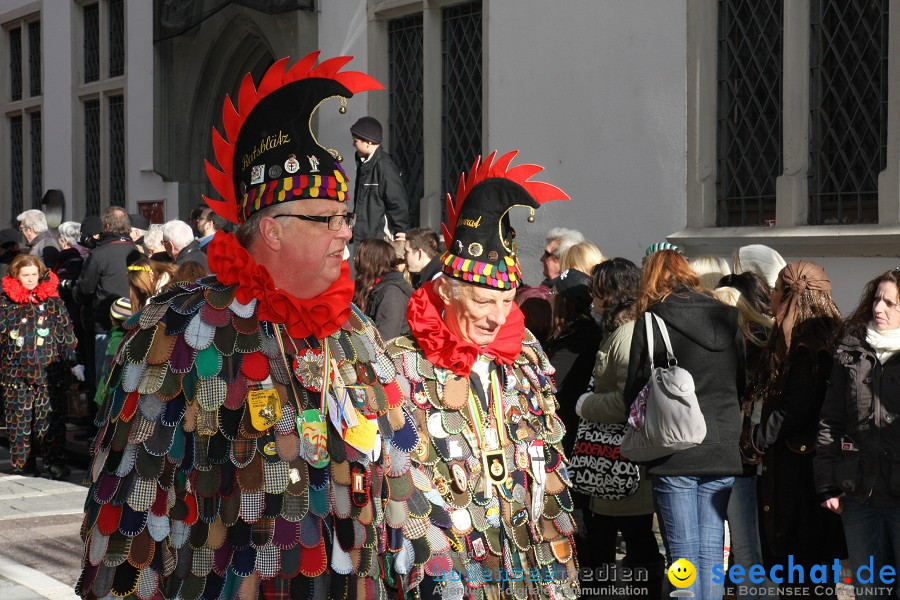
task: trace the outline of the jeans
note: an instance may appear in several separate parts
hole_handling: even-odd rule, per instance
[[[763,565],[758,524],[757,499],[757,475],[735,477],[727,508],[727,518],[730,530],[733,564],[743,567],[745,574],[751,565]],[[776,585],[766,578],[761,584],[754,584],[746,578],[737,591],[751,592],[737,595],[738,600],[756,599],[765,600],[774,597],[767,593],[760,593],[764,589],[773,589]],[[752,594],[751,588],[756,588],[756,592]]]
[[[654,479],[654,491],[657,499],[660,521],[664,521],[671,561],[686,559],[692,563],[697,573],[695,582],[685,589],[693,593],[698,600],[713,600],[712,567],[717,564],[722,566],[724,558],[724,524],[729,497],[735,477],[659,476]]]
[[[875,507],[868,504],[861,504],[854,500],[844,497],[842,519],[852,571],[852,579],[857,599],[877,597],[900,597],[896,575],[894,583],[882,584],[879,578],[879,572],[887,560],[888,544],[893,548],[895,574],[900,574],[900,518],[900,507]],[[868,567],[872,566],[871,583],[862,584],[856,580],[861,566],[867,567],[863,572],[864,578],[870,576]],[[889,592],[885,587],[894,588]]]

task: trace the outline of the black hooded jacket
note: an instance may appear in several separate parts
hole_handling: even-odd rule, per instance
[[[707,434],[702,444],[648,463],[648,472],[652,475],[724,476],[742,474],[742,466],[738,446],[742,422],[739,401],[744,388],[743,345],[738,323],[738,311],[707,295],[685,290],[674,293],[648,309],[657,314],[666,324],[678,364],[692,375],[700,408],[706,421]],[[650,376],[644,319],[639,317],[636,322],[631,346],[629,372],[625,390],[625,413]],[[654,326],[655,366],[666,365],[665,345],[660,334]]]

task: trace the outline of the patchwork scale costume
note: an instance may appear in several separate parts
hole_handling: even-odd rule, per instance
[[[5,424],[10,444],[10,458],[14,470],[20,471],[34,464],[35,457],[32,453],[32,446],[35,441],[41,446],[45,465],[64,465],[66,461],[64,447],[66,408],[65,392],[70,368],[74,365],[76,342],[72,323],[58,292],[58,278],[49,270],[46,277],[34,290],[29,291],[15,278],[6,275],[2,280],[3,293],[0,297],[0,384],[2,391]]]
[[[157,297],[126,322],[127,336],[114,362],[95,443],[82,535],[85,541],[84,566],[77,590],[82,597],[193,598],[381,598],[398,582],[385,553],[389,539],[402,539],[401,531],[388,528],[384,515],[385,476],[397,473],[419,441],[413,419],[404,412],[394,368],[372,323],[350,304],[353,287],[345,262],[339,279],[321,295],[303,301],[277,288],[270,274],[230,235],[220,231],[210,243],[209,260],[214,275],[193,283],[182,283]],[[246,77],[236,106],[227,100],[223,113],[227,140],[214,131],[214,147],[222,172],[207,162],[210,179],[225,200],[206,200],[214,211],[238,224],[270,204],[309,198],[347,200],[347,182],[334,153],[319,146],[308,127],[313,112],[324,99],[381,87],[365,74],[339,71],[350,58],[340,57],[315,65],[316,52],[287,69],[287,59],[274,63],[257,87]],[[407,467],[404,495],[418,498],[417,510],[431,510],[421,491],[415,490]]]
[[[407,314],[412,335],[391,340],[387,349],[395,363],[408,410],[414,417],[422,439],[412,455],[412,464],[435,484],[431,498],[440,498],[442,509],[426,519],[446,533],[447,541],[431,547],[432,555],[417,578],[436,583],[442,598],[574,598],[577,591],[577,568],[573,540],[572,496],[561,445],[565,427],[557,416],[551,365],[534,337],[525,328],[523,315],[515,304],[491,345],[482,348],[461,339],[450,330],[434,282],[428,282],[413,295]],[[512,290],[521,279],[508,213],[513,206],[525,206],[533,211],[543,201],[568,198],[561,190],[545,183],[527,181],[540,167],[525,165],[509,168],[514,152],[494,160],[493,154],[483,163],[477,160],[468,177],[461,178],[455,204],[448,198],[451,228],[444,227],[448,251],[441,257],[445,276],[495,290]],[[389,502],[403,501],[391,494]]]

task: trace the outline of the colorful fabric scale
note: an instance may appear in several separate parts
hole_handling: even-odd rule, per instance
[[[90,472],[91,483],[82,530],[86,552],[77,591],[84,598],[124,597],[149,598],[385,598],[388,586],[401,585],[385,557],[390,538],[384,509],[385,481],[402,481],[409,511],[425,514],[430,507],[425,492],[414,489],[408,453],[419,443],[415,425],[403,408],[393,366],[372,323],[355,308],[342,327],[323,341],[276,336],[276,325],[256,319],[257,301],[240,304],[234,290],[211,277],[164,292],[126,322],[127,336],[114,362]],[[323,412],[321,391],[326,375],[330,383]]]
[[[496,370],[503,410],[500,439],[508,441],[496,452],[483,455],[480,442],[491,433],[489,422],[493,409],[482,397],[484,424],[471,423],[469,405],[470,385],[480,385],[475,377],[460,377],[428,361],[413,337],[398,337],[388,345],[388,353],[395,363],[408,410],[414,417],[421,440],[411,456],[416,486],[422,478],[434,484],[427,496],[437,509],[424,516],[410,508],[405,530],[432,554],[412,579],[420,580],[426,575],[440,582],[442,597],[482,599],[495,598],[575,598],[577,567],[572,538],[574,533],[573,506],[561,443],[565,427],[557,416],[551,376],[553,370],[535,338],[528,332],[520,354],[512,365],[491,365]],[[389,504],[404,501],[389,483]],[[409,549],[408,545],[398,550],[397,563]]]
[[[58,296],[44,298],[40,301],[15,302],[5,293],[0,298],[0,375],[5,422],[10,442],[11,465],[16,468],[23,468],[31,452],[32,442],[39,442],[43,448],[45,464],[64,464],[63,441],[65,433],[66,403],[65,390],[70,368],[74,363],[76,342],[71,322],[62,301]]]

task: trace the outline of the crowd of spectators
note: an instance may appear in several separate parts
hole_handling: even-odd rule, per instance
[[[0,269],[4,285],[0,303],[0,352],[4,353],[6,383],[2,390],[1,424],[10,443],[14,471],[37,476],[42,472],[36,458],[42,455],[46,474],[55,479],[69,478],[66,436],[73,444],[86,443],[94,433],[93,421],[98,405],[79,399],[101,397],[108,366],[122,337],[124,320],[143,305],[149,297],[164,290],[171,281],[193,281],[209,274],[205,248],[214,232],[226,226],[222,218],[201,207],[197,234],[187,222],[176,220],[152,225],[144,215],[129,214],[121,207],[111,206],[100,215],[86,216],[81,222],[67,221],[52,228],[42,210],[27,210],[17,216],[18,228],[0,231]]]

